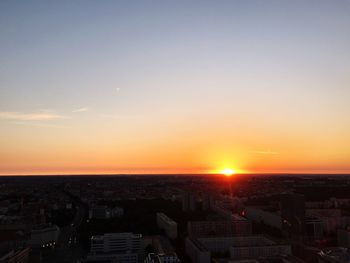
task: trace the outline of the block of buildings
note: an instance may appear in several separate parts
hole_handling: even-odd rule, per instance
[[[171,239],[173,239],[177,238],[177,223],[173,220],[171,219],[163,213],[157,213],[156,217],[157,217],[157,227],[164,230],[166,235]]]
[[[139,260],[140,248],[140,244],[142,236],[141,234],[125,233],[106,233],[108,234],[92,236],[91,239],[91,248],[86,260],[81,261],[86,262],[107,261],[124,263],[137,263]]]
[[[55,245],[57,243],[60,231],[59,227],[56,225],[48,224],[44,224],[42,225],[38,225],[34,227],[31,231],[31,236],[29,241],[28,244],[34,248],[41,247],[51,247]]]

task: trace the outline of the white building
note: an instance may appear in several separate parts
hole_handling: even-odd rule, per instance
[[[49,247],[54,246],[57,242],[59,236],[59,232],[60,232],[59,228],[57,225],[45,224],[43,225],[39,225],[33,228],[31,232],[31,237],[29,241],[29,244],[33,247]]]
[[[90,253],[87,258],[87,262],[95,260],[109,260],[113,262],[128,263],[134,263],[138,262],[138,255],[140,252],[140,243],[142,236],[141,234],[125,233],[107,233],[107,234],[95,236],[91,236],[91,249]]]
[[[157,213],[157,224],[158,228],[163,229],[168,237],[171,239],[175,239],[177,236],[177,223],[168,217],[163,213]]]

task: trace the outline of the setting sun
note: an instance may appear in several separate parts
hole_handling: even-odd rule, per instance
[[[221,174],[225,175],[226,176],[231,176],[235,174],[236,173],[235,170],[228,168],[224,168],[226,169],[221,170]]]

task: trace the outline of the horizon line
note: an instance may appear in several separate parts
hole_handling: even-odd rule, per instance
[[[224,176],[220,173],[83,173],[75,174],[67,173],[62,174],[58,173],[56,174],[0,174],[0,177],[37,177],[44,176],[42,177],[59,176],[76,176],[80,177],[85,176],[209,176]],[[313,172],[281,172],[283,173],[275,172],[262,172],[260,173],[237,173],[233,175],[233,177],[238,176],[260,176],[258,175],[265,176],[274,176],[278,175],[283,176],[323,176],[332,175],[343,176],[350,175],[350,172],[342,173],[337,172],[335,173],[326,172],[328,173],[321,172],[317,173]]]

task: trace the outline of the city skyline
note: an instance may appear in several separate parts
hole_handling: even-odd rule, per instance
[[[8,1],[0,2],[0,175],[23,174],[147,174],[217,173],[229,168],[238,173],[350,173],[350,15],[350,4],[348,0],[326,1],[269,1],[172,2],[168,1],[103,1],[16,2]]]

